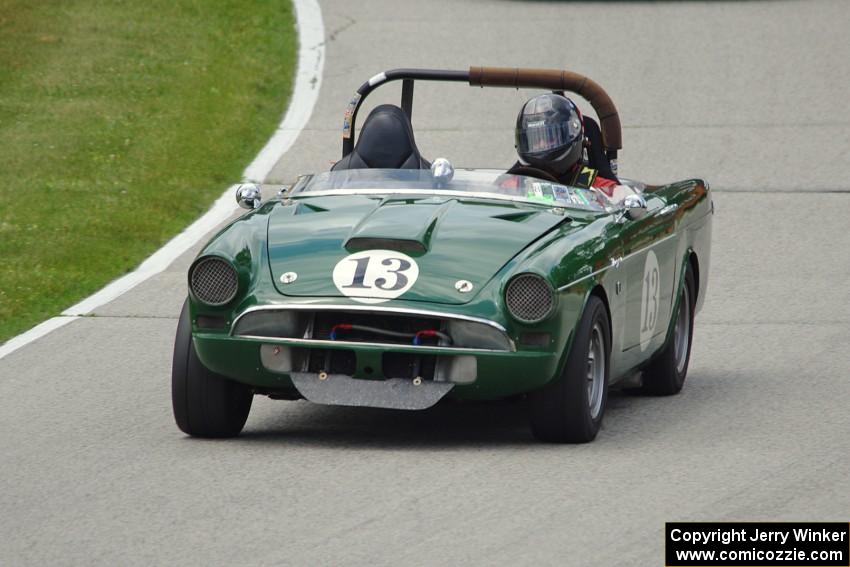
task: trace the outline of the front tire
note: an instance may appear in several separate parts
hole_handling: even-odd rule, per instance
[[[218,438],[235,436],[240,433],[247,419],[254,394],[247,386],[230,380],[207,369],[198,358],[192,341],[191,324],[187,300],[183,306],[178,324],[174,349],[172,371],[172,403],[175,420],[179,428],[185,433],[192,436]]]
[[[539,390],[530,394],[532,432],[538,440],[554,443],[583,443],[591,441],[596,437],[602,421],[607,400],[609,375],[610,341],[611,334],[605,305],[597,296],[591,296],[581,317],[562,375]]]
[[[642,392],[652,395],[665,396],[674,395],[680,392],[686,379],[690,356],[693,334],[694,307],[695,303],[694,278],[689,262],[685,274],[685,279],[679,299],[675,318],[673,320],[673,331],[664,348],[661,352],[644,370],[642,376]]]

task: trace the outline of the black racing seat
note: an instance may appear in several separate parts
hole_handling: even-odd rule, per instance
[[[430,169],[430,163],[422,157],[416,145],[410,120],[400,107],[390,104],[385,104],[374,108],[364,122],[354,148],[352,152],[333,165],[332,170],[363,169],[370,168],[393,169]]]
[[[588,163],[586,164],[591,168],[597,170],[602,177],[612,180],[617,180],[617,178],[612,170],[610,161],[605,154],[603,146],[603,140],[600,128],[596,121],[592,118],[588,116],[583,116],[584,134],[589,144],[587,148]]]

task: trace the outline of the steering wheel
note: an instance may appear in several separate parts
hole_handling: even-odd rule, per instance
[[[515,175],[521,175],[545,180],[560,184],[560,181],[544,170],[528,166],[520,166],[511,169],[508,173]]]

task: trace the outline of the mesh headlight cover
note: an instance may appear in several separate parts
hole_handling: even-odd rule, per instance
[[[551,313],[554,303],[554,295],[553,291],[544,278],[535,274],[521,274],[510,281],[505,292],[505,300],[509,313],[516,319],[525,323],[534,323],[543,320]]]
[[[217,257],[211,257],[200,260],[193,268],[190,277],[190,288],[197,299],[209,305],[218,306],[228,303],[235,297],[238,289],[238,277],[235,269],[227,262]]]

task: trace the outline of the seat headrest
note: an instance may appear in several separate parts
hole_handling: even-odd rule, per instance
[[[421,155],[416,145],[410,120],[401,108],[391,104],[385,104],[374,108],[365,120],[354,149],[350,154],[335,164],[332,170],[370,168],[399,169],[426,169],[431,166]]]

